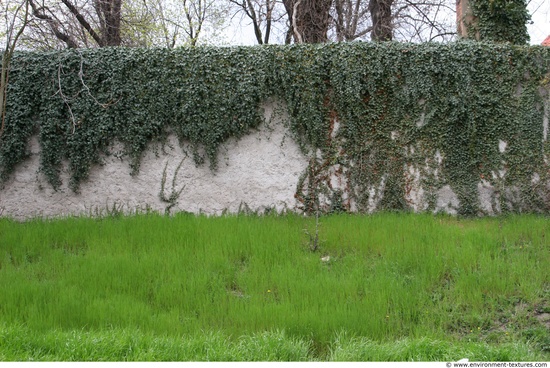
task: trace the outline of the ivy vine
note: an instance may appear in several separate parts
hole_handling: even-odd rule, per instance
[[[76,192],[94,165],[102,164],[102,157],[111,153],[114,141],[122,142],[133,174],[138,173],[141,156],[151,146],[163,146],[169,134],[176,134],[181,142],[191,142],[193,160],[199,165],[207,162],[215,171],[219,148],[228,138],[246,135],[263,121],[262,102],[272,98],[284,102],[289,116],[288,125],[294,138],[311,158],[309,166],[300,179],[296,195],[306,212],[313,212],[314,208],[349,210],[353,202],[357,211],[367,211],[377,201],[378,208],[389,210],[410,210],[407,198],[411,186],[409,168],[420,170],[420,178],[429,209],[435,209],[438,189],[448,184],[458,197],[460,214],[476,215],[482,212],[476,195],[480,181],[497,188],[495,207],[503,211],[550,213],[549,141],[543,139],[544,106],[548,104],[550,52],[547,48],[471,42],[445,44],[357,43],[216,48],[144,49],[111,48],[43,53],[24,52],[14,55],[10,80],[5,132],[0,139],[0,177],[4,182],[28,154],[28,141],[33,134],[39,135],[41,147],[40,169],[54,188],[59,188],[62,163],[67,159],[71,173],[70,186]],[[331,180],[338,175],[344,186],[334,187]],[[507,144],[503,153],[498,149],[501,141]]]
[[[475,32],[479,32],[479,38],[484,41],[501,42],[509,42],[515,44],[527,44],[530,38],[526,26],[531,19],[527,8],[526,0],[471,0],[473,14],[477,20]]]

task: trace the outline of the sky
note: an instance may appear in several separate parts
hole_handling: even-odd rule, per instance
[[[527,26],[530,37],[530,43],[533,45],[540,45],[546,37],[550,35],[550,0],[528,0],[528,10],[532,18],[531,23]],[[241,19],[241,17],[237,15],[232,19],[233,25],[228,27],[225,33],[227,43],[231,45],[255,45],[256,41],[254,34],[253,28],[245,18]]]
[[[528,9],[532,17],[533,24],[528,25],[528,29],[531,39],[531,45],[541,44],[546,37],[550,35],[550,0],[531,0],[528,5]]]

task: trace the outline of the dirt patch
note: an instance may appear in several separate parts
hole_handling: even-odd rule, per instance
[[[540,323],[548,329],[550,330],[550,313],[537,313],[535,316],[535,317],[539,322]]]

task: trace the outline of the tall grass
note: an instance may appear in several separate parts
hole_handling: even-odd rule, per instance
[[[0,219],[0,322],[8,326],[21,326],[36,333],[46,334],[52,331],[123,331],[136,329],[157,336],[175,337],[200,333],[221,333],[229,339],[282,330],[291,340],[310,342],[312,351],[327,357],[338,336],[367,340],[374,344],[383,344],[393,341],[422,341],[427,338],[450,342],[505,344],[520,340],[548,358],[550,334],[543,314],[549,312],[550,277],[547,269],[550,262],[550,226],[547,218],[531,216],[469,220],[423,215],[384,214],[371,216],[337,215],[321,218],[321,248],[319,252],[310,252],[303,229],[314,227],[314,219],[294,215],[278,216],[231,216],[214,218],[186,215],[168,217],[149,215],[97,219],[79,218],[46,221],[36,220],[21,223]],[[347,356],[341,348],[332,351],[336,360]]]
[[[344,334],[337,334],[324,353],[320,355],[314,348],[312,339],[292,337],[281,331],[255,333],[234,338],[224,335],[221,331],[179,336],[161,336],[134,329],[105,329],[98,331],[75,330],[67,332],[54,330],[38,333],[22,326],[0,326],[0,361],[194,361],[313,361],[317,360],[334,361],[456,361],[467,356],[471,361],[533,361],[545,359],[542,355],[535,353],[526,343],[512,342],[496,345],[458,341],[452,342],[427,338],[412,339],[408,338],[390,342],[378,342],[363,338],[354,338]]]

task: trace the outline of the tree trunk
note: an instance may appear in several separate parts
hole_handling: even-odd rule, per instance
[[[328,41],[328,31],[330,20],[330,11],[333,0],[283,0],[284,5],[293,30],[295,43],[323,43]]]
[[[391,7],[394,0],[370,0],[369,5],[369,10],[371,14],[372,23],[373,23],[371,35],[371,39],[374,41],[391,41],[393,36],[392,18]]]
[[[104,46],[119,46],[121,43],[121,34],[120,30],[121,24],[121,14],[122,0],[96,0],[96,9],[98,9],[98,15],[101,20],[101,34]]]
[[[469,0],[457,0],[456,4],[457,24],[457,32],[459,37],[467,39],[470,38],[474,38],[475,40],[479,40],[479,33],[477,25],[478,20],[474,16],[472,10],[471,5]]]

